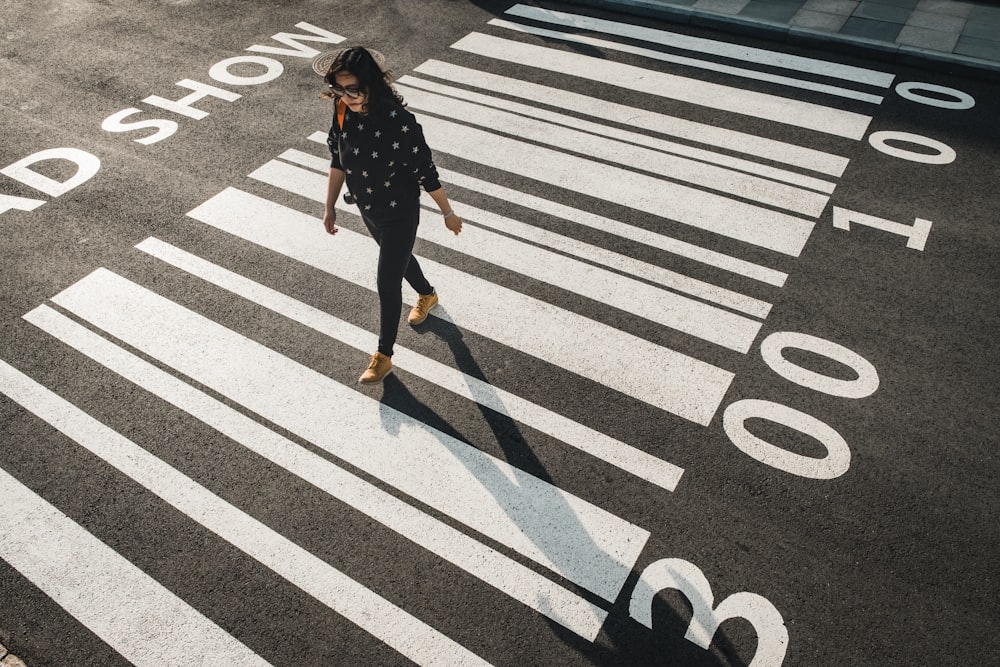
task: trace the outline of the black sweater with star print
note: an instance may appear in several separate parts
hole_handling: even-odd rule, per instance
[[[402,207],[417,205],[421,186],[429,193],[441,187],[431,151],[424,138],[422,129],[411,112],[394,100],[382,104],[363,115],[352,112],[349,108],[345,111],[343,128],[339,128],[335,112],[327,142],[332,156],[331,167],[345,171],[347,187],[355,199],[360,210],[366,214],[381,217],[402,211]]]

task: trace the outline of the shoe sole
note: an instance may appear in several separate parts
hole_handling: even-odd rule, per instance
[[[380,377],[375,379],[367,380],[359,378],[358,383],[367,385],[372,384],[376,384],[382,382],[386,376],[392,372],[392,368],[384,374],[384,375]]]

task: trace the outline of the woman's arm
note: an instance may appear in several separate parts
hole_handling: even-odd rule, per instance
[[[462,220],[453,210],[447,197],[443,187],[439,188],[428,193],[433,199],[444,216],[444,220],[446,227],[456,235],[462,230]]]
[[[335,206],[345,180],[345,172],[337,168],[331,167],[329,173],[326,203],[323,222],[327,232],[332,235],[337,233],[338,229],[335,224],[336,220],[336,210]]]

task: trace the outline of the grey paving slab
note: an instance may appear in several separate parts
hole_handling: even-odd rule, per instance
[[[751,0],[747,5],[739,14],[741,16],[777,22],[788,23],[801,7],[801,1],[771,0]]]
[[[838,32],[848,18],[848,15],[833,14],[805,9],[801,9],[791,19],[791,25],[803,28],[809,28],[833,33]]]
[[[1000,61],[1000,42],[972,37],[962,36],[952,52],[961,55],[993,61]]]
[[[951,16],[955,16],[964,18],[968,17],[975,5],[971,3],[954,0],[919,0],[915,10]]]
[[[906,22],[906,26],[959,33],[966,24],[966,17],[948,15],[930,12],[914,10]]]
[[[860,0],[806,0],[803,4],[804,10],[821,12],[840,15],[850,16],[860,3]]]
[[[962,34],[966,36],[1000,42],[1000,26],[980,23],[968,23],[963,27]]]
[[[919,1],[920,0],[868,0],[868,1],[890,6],[912,10],[915,8]]]
[[[874,2],[870,0],[860,3],[852,17],[901,24],[905,24],[911,13],[911,9],[898,7],[878,2]]]
[[[693,8],[700,11],[713,12],[726,15],[737,15],[751,0],[698,0],[693,4]]]
[[[969,16],[969,21],[991,25],[1000,26],[1000,6],[975,5],[970,11]]]
[[[958,32],[950,31],[940,31],[908,25],[902,28],[895,41],[900,44],[919,47],[936,51],[952,52],[960,36]]]
[[[870,19],[853,16],[846,21],[839,34],[893,43],[903,24]]]

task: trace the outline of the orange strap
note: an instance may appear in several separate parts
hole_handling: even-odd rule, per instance
[[[346,104],[343,99],[338,99],[337,104],[337,115],[338,127],[342,130],[343,128],[345,112],[346,112]]]

